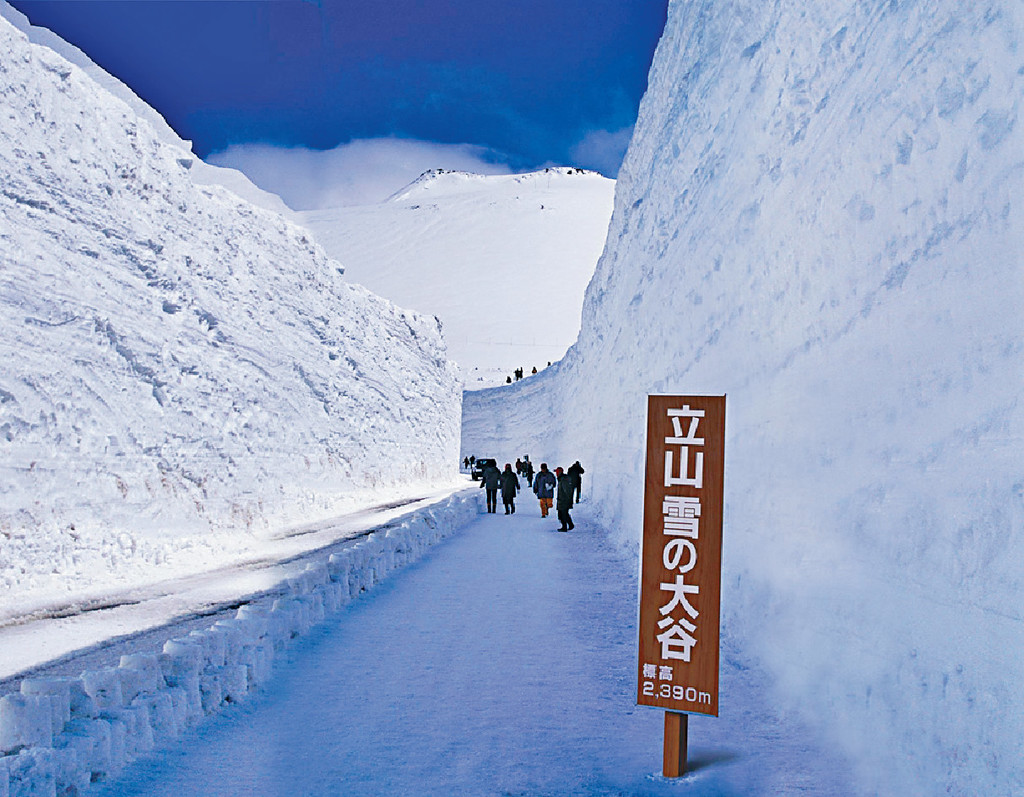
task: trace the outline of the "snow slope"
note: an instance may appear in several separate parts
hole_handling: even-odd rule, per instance
[[[1022,471],[1024,340],[1021,203],[1024,196],[1024,6],[1011,0],[802,4],[673,1],[626,162],[619,176],[608,243],[586,295],[580,339],[558,366],[520,386],[466,394],[462,451],[508,458],[521,451],[562,466],[579,457],[588,471],[583,491],[600,502],[604,521],[625,543],[636,544],[641,516],[645,394],[728,393],[724,623],[727,636],[772,669],[779,699],[798,707],[858,763],[861,794],[1024,794],[1024,717],[1019,700],[1024,684],[1024,477]]]
[[[372,500],[372,494],[419,493],[425,484],[455,480],[460,384],[435,319],[408,312],[342,279],[340,267],[301,228],[222,189],[194,182],[195,163],[188,153],[78,67],[0,19],[0,368],[0,598],[5,610],[94,588],[215,566],[242,555],[268,529],[335,515]]]
[[[468,389],[500,384],[520,366],[528,373],[562,357],[578,333],[583,294],[601,252],[612,208],[614,182],[595,173],[564,167],[517,175],[482,175],[438,170],[428,172],[382,204],[299,213],[299,217],[331,255],[345,264],[347,277],[400,304],[440,318],[452,358],[460,365]]]

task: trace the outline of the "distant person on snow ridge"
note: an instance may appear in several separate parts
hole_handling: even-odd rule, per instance
[[[573,505],[573,496],[575,488],[570,475],[563,472],[562,467],[557,467],[555,472],[557,480],[556,493],[556,510],[561,525],[558,531],[565,532],[574,528],[573,522],[569,512]]]
[[[506,463],[504,471],[501,475],[501,484],[502,498],[506,514],[515,514],[515,509],[514,499],[520,488],[520,483],[516,474],[512,471],[512,467],[510,463]]]
[[[573,465],[569,467],[567,473],[571,477],[575,492],[575,502],[578,503],[581,499],[581,489],[582,475],[585,471],[578,460]]]
[[[482,470],[480,487],[486,489],[487,509],[487,513],[496,513],[497,491],[498,491],[501,474],[496,465],[489,464]]]
[[[534,480],[533,490],[539,501],[542,518],[546,518],[553,504],[554,492],[557,484],[557,480],[554,474],[548,470],[546,463],[541,463],[540,470],[537,474]]]

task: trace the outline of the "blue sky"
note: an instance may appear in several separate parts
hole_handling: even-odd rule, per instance
[[[201,156],[236,165],[278,157],[285,171],[290,153],[315,160],[319,153],[342,153],[354,142],[415,142],[425,153],[475,159],[492,171],[522,171],[551,164],[583,165],[614,177],[643,92],[654,48],[664,25],[667,0],[267,0],[14,0],[11,5],[76,45],[152,104]]]

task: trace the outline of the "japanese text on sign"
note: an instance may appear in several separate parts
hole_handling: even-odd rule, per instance
[[[638,703],[717,714],[717,690],[723,457],[724,441],[724,397],[687,397],[653,396],[649,398],[648,435],[648,466],[645,492],[643,566],[641,597],[641,649]],[[655,680],[672,682],[656,687]]]

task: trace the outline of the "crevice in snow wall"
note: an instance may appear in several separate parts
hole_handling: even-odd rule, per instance
[[[154,567],[183,547],[209,545],[288,523],[308,522],[350,510],[355,496],[382,490],[412,492],[456,477],[461,391],[458,369],[448,361],[438,319],[408,312],[344,280],[341,268],[299,227],[214,185],[196,184],[196,158],[78,66],[37,44],[0,16],[0,372],[0,590],[37,588],[53,573],[88,573],[143,562]]]
[[[1024,650],[1024,477],[1021,472],[1024,279],[1022,273],[1024,190],[1024,6],[1014,2],[893,2],[869,3],[673,2],[616,194],[608,244],[588,289],[579,340],[557,367],[522,385],[465,394],[462,451],[501,457],[522,451],[562,466],[579,457],[605,525],[626,545],[636,546],[641,522],[645,397],[648,393],[728,394],[723,628],[775,674],[779,698],[799,708],[857,763],[863,794],[1009,794],[1022,792]]]

